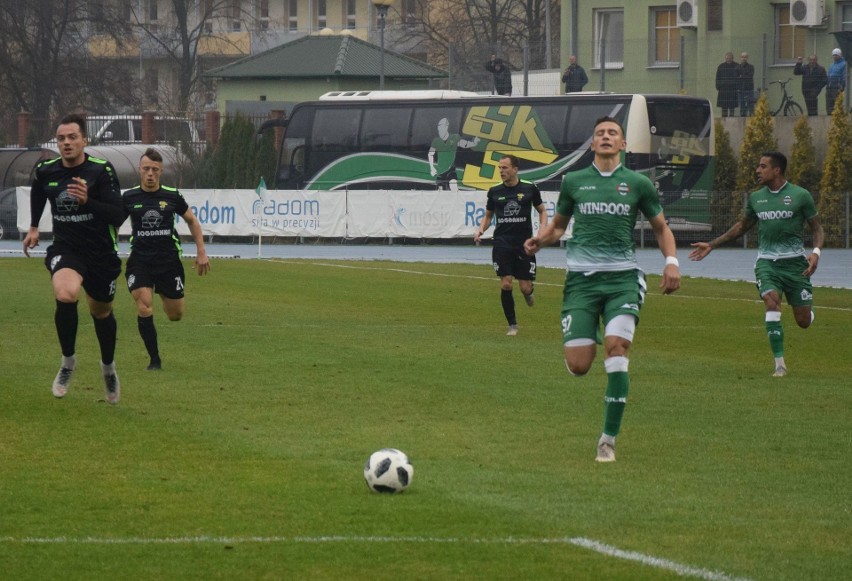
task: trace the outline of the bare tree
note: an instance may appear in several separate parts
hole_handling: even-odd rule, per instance
[[[131,1],[130,8],[132,25],[141,35],[143,49],[151,60],[159,59],[176,72],[177,90],[169,106],[175,111],[186,112],[194,105],[200,105],[200,95],[206,93],[198,86],[203,84],[204,63],[199,50],[205,39],[222,47],[231,47],[240,50],[226,35],[228,23],[240,23],[240,28],[253,20],[252,14],[241,7],[247,3],[228,0],[169,0],[170,10],[154,21],[139,11],[139,7]],[[238,57],[232,57],[213,64],[223,64]]]
[[[24,2],[0,2],[0,91],[3,95],[2,100],[11,103],[16,109],[30,111],[36,120],[47,120],[53,115],[75,108],[91,109],[106,103],[120,102],[130,96],[123,88],[129,85],[128,71],[117,59],[109,59],[95,63],[91,60],[89,42],[94,34],[110,39],[114,47],[122,47],[122,30],[106,26],[112,15],[102,7],[94,10],[94,2],[83,0],[28,0]]]
[[[556,34],[555,44],[558,48],[558,6],[548,0],[412,0],[406,5],[415,7],[408,10],[418,15],[416,22],[412,22],[409,15],[402,15],[407,21],[397,37],[399,46],[404,46],[410,52],[427,53],[429,64],[450,69],[453,88],[476,90],[488,90],[492,85],[491,75],[484,70],[484,64],[492,54],[496,54],[516,70],[523,66],[524,45],[530,45],[530,68],[544,67],[546,50],[545,9],[551,8],[551,32]]]

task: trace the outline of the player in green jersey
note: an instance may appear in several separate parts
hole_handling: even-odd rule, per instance
[[[756,170],[758,181],[764,187],[750,194],[743,217],[726,232],[712,241],[694,243],[689,258],[699,262],[715,248],[739,237],[758,224],[758,254],[755,270],[758,291],[765,304],[765,325],[775,362],[774,378],[787,375],[787,366],[784,359],[784,335],[781,320],[781,295],[785,295],[792,308],[796,323],[802,328],[808,328],[813,320],[813,289],[809,277],[817,270],[824,234],[812,196],[808,191],[787,181],[785,175],[787,160],[781,152],[767,152],[762,155]],[[805,251],[803,236],[805,221],[810,225],[814,246],[810,255]]]
[[[602,343],[605,351],[604,365],[607,375],[604,429],[598,441],[596,462],[615,462],[615,438],[619,433],[629,387],[627,354],[632,342],[646,288],[644,274],[637,264],[632,234],[640,211],[649,221],[666,262],[660,284],[665,295],[674,292],[681,286],[675,239],[665,219],[656,189],[648,178],[621,165],[621,153],[626,147],[623,129],[616,119],[605,117],[596,121],[591,146],[594,156],[594,163],[588,168],[564,175],[554,218],[538,234],[525,242],[525,250],[532,255],[542,247],[557,242],[565,233],[570,220],[574,219],[572,235],[566,242],[567,272],[563,296],[562,321],[565,364],[572,375],[586,375],[594,361],[598,342]],[[605,327],[603,341],[600,336],[601,321]]]

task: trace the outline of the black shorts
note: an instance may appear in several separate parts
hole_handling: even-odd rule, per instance
[[[522,248],[516,248],[494,247],[492,251],[493,266],[498,277],[512,276],[519,280],[527,280],[534,281],[536,274],[536,258],[527,254]]]
[[[113,302],[116,290],[116,281],[121,271],[121,261],[117,254],[106,254],[96,257],[84,256],[78,252],[58,244],[53,244],[46,250],[45,266],[52,275],[60,269],[69,268],[80,274],[82,278],[82,286],[88,295],[94,300],[105,303]]]
[[[141,288],[152,288],[154,292],[171,299],[180,299],[184,297],[185,270],[182,263],[179,259],[169,260],[162,263],[153,264],[140,260],[134,260],[132,253],[127,262],[125,272],[128,288],[131,291]]]

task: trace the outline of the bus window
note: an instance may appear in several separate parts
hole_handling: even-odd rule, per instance
[[[360,111],[354,108],[346,109],[318,108],[315,114],[311,141],[314,151],[341,152],[355,151],[358,146],[357,140],[360,121]]]
[[[440,107],[432,107],[426,106],[415,109],[411,133],[411,149],[415,152],[423,152],[425,156],[434,141],[439,135],[438,125],[443,119],[447,120],[449,125],[448,130],[450,134],[458,134],[461,128],[463,108],[461,105],[449,107],[445,105]]]
[[[281,149],[277,181],[277,187],[281,189],[300,189],[304,186],[306,143],[310,134],[315,110],[310,107],[300,107],[294,111],[288,123]]]
[[[545,131],[553,144],[562,144],[566,125],[566,116],[568,109],[565,105],[560,103],[546,104],[542,103],[535,106],[535,111],[544,126]]]
[[[570,105],[569,120],[567,125],[564,143],[567,150],[572,151],[587,147],[593,133],[596,120],[602,117],[608,116],[616,119],[624,126],[628,103],[596,102],[577,102]]]
[[[371,108],[365,110],[361,131],[361,145],[364,150],[378,149],[383,150],[407,149],[410,120],[412,113],[412,108]]]

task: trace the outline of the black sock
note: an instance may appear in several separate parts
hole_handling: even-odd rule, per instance
[[[78,305],[77,301],[70,303],[64,303],[57,300],[54,320],[61,349],[63,356],[69,357],[75,354],[77,330],[78,328]]]
[[[157,332],[154,323],[154,316],[145,317],[138,316],[137,319],[139,333],[143,341],[150,358],[152,362],[156,362],[160,360],[158,352]]]
[[[112,312],[105,318],[101,319],[93,318],[96,335],[98,339],[101,352],[101,359],[104,364],[108,365],[113,363],[117,336],[117,322]]]
[[[501,302],[506,319],[509,325],[516,325],[517,323],[516,319],[515,308],[512,290],[505,290],[501,289]]]

